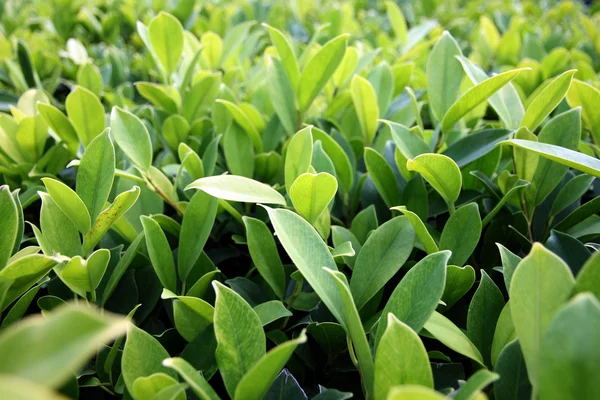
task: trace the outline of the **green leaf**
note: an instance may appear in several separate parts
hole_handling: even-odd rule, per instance
[[[176,329],[185,340],[190,342],[213,324],[214,308],[207,302],[199,298],[188,296],[178,296],[167,289],[163,289],[161,298],[166,299],[175,299],[173,302],[173,316]]]
[[[346,50],[346,44],[349,34],[344,34],[336,37],[325,43],[307,63],[302,72],[299,79],[298,84],[297,98],[300,112],[305,112],[319,93],[329,80],[341,62]]]
[[[510,301],[506,303],[501,312],[496,323],[491,350],[491,363],[495,366],[502,351],[511,342],[517,338],[516,332],[513,324],[510,306]]]
[[[77,86],[67,97],[65,105],[69,118],[82,143],[86,148],[92,141],[92,140],[102,133],[105,128],[106,121],[104,111],[104,107],[96,95],[87,89]]]
[[[334,176],[327,173],[312,174],[310,173],[305,173],[298,176],[290,188],[289,194],[293,204],[298,213],[308,220],[311,224],[315,224],[317,220],[333,199],[337,191],[337,181]]]
[[[399,7],[392,1],[385,1],[387,16],[389,20],[395,36],[397,40],[399,40],[402,45],[406,45],[408,39],[407,32],[407,24],[403,14]]]
[[[161,11],[150,23],[148,27],[148,33],[151,46],[167,75],[171,75],[176,69],[180,61],[184,44],[183,28],[180,22],[175,17],[168,13]]]
[[[277,247],[272,234],[264,222],[257,219],[244,216],[243,221],[246,228],[247,243],[251,258],[259,272],[280,299],[284,299],[286,284],[286,279],[282,263],[278,253]]]
[[[568,103],[571,108],[581,107],[583,120],[585,124],[591,131],[593,140],[596,144],[600,144],[600,114],[597,113],[596,106],[600,100],[600,91],[596,88],[588,83],[575,79],[574,79],[566,97]]]
[[[491,352],[495,329],[499,317],[504,307],[504,298],[502,293],[485,271],[481,269],[481,279],[478,287],[469,305],[467,321],[467,335],[483,356],[486,365],[491,366]]]
[[[76,187],[76,192],[88,209],[92,223],[94,223],[98,215],[103,209],[111,190],[113,182],[115,170],[115,153],[113,145],[108,136],[108,130],[106,130],[90,143],[83,155],[77,172]]]
[[[350,287],[358,309],[362,308],[402,267],[412,252],[415,239],[415,231],[407,217],[396,217],[385,223],[371,233],[361,249],[354,266]]]
[[[268,352],[257,362],[252,367],[243,377],[240,381],[235,391],[233,398],[236,400],[259,400],[263,399],[265,395],[299,344],[305,343],[307,339],[303,330],[297,338],[287,341],[279,345]]]
[[[583,399],[596,397],[600,387],[596,379],[597,373],[596,365],[600,362],[600,352],[597,345],[596,334],[600,328],[600,303],[592,294],[579,294],[559,311],[547,327],[541,343],[539,366],[539,376],[538,387],[540,398],[549,399],[579,398]]]
[[[441,300],[445,303],[447,308],[451,307],[470,290],[475,280],[475,270],[469,265],[462,267],[452,265],[448,265],[446,272],[446,282]]]
[[[313,145],[312,130],[312,126],[308,126],[294,134],[288,144],[285,159],[284,171],[286,192],[289,193],[292,185],[296,178],[302,174],[309,171],[312,160]]]
[[[157,339],[145,331],[135,326],[131,326],[128,332],[126,341],[122,356],[121,366],[122,372],[121,376],[129,392],[132,394],[135,381],[140,378],[147,377],[156,373],[163,373],[175,379],[177,378],[177,374],[173,370],[163,367],[163,360],[169,358],[169,354],[160,343]]]
[[[151,399],[164,389],[178,384],[178,381],[172,377],[162,373],[156,373],[146,377],[139,377],[134,383],[131,395],[137,399]],[[181,400],[181,395],[177,398]],[[185,400],[185,395],[183,397]]]
[[[12,360],[0,364],[0,373],[26,379],[31,382],[58,389],[76,370],[83,367],[90,357],[96,353],[97,347],[126,332],[129,322],[125,319],[106,312],[102,314],[93,308],[69,304],[58,308],[46,314],[28,318],[4,331],[0,337],[0,355],[3,360]]]
[[[261,25],[268,29],[271,41],[277,50],[277,52],[291,84],[293,88],[297,88],[300,77],[300,73],[296,57],[291,45],[285,35],[277,29],[264,23]]]
[[[254,149],[250,136],[236,123],[232,123],[224,134],[222,147],[229,171],[234,175],[238,175],[250,178],[254,177],[254,160],[255,156]]]
[[[426,387],[433,388],[433,377],[426,349],[418,335],[408,326],[400,321],[390,313],[387,317],[387,327],[380,341],[375,358],[375,399],[386,399],[388,393],[394,386],[407,385],[421,385]]]
[[[136,82],[135,85],[141,96],[142,96],[155,106],[163,109],[170,114],[176,114],[178,110],[180,98],[179,93],[173,88],[169,86],[148,82]],[[182,112],[182,113],[185,117],[186,113]],[[184,102],[184,111],[186,108]]]
[[[358,75],[355,75],[351,82],[351,92],[355,110],[360,124],[363,140],[367,145],[372,143],[376,133],[380,111],[377,102],[377,95],[371,83],[366,79]]]
[[[549,144],[516,139],[512,139],[499,143],[509,145],[531,151],[543,157],[578,170],[596,177],[600,177],[600,160],[581,153],[558,146]]]
[[[71,257],[76,255],[80,255],[82,251],[80,235],[76,227],[66,215],[61,211],[48,194],[39,192],[42,203],[40,214],[40,226],[44,237],[40,239],[35,231],[38,242],[45,255],[52,255],[59,254]]]
[[[405,126],[391,121],[382,120],[388,128],[392,138],[397,147],[404,156],[408,159],[414,158],[422,154],[432,152],[429,147],[421,137]]]
[[[392,169],[383,156],[373,149],[368,147],[364,148],[364,159],[367,171],[369,174],[379,193],[388,207],[392,207],[400,204],[400,199],[401,195],[400,190]]]
[[[556,216],[570,205],[581,198],[590,188],[591,185],[595,178],[586,174],[582,174],[570,180],[566,185],[562,187],[560,191],[554,200],[550,214],[552,216]]]
[[[463,73],[461,65],[456,56],[462,55],[460,48],[454,38],[446,30],[431,51],[427,60],[426,72],[427,90],[429,94],[430,107],[435,118],[440,121],[457,98]]]
[[[336,177],[344,191],[348,192],[352,189],[354,182],[354,170],[348,156],[340,145],[332,137],[321,130],[313,127],[312,132],[313,144],[320,140],[323,149],[334,164],[335,172]]]
[[[390,390],[387,400],[442,400],[448,398],[433,390],[429,388],[417,385],[402,385],[404,386],[395,387]]]
[[[398,207],[392,207],[392,210],[396,210],[401,212],[407,217],[414,229],[417,237],[423,246],[428,255],[439,251],[437,244],[431,236],[425,225],[419,217],[418,215],[408,210],[407,210],[405,206],[400,206]]]
[[[469,358],[484,366],[484,361],[478,349],[458,327],[447,318],[441,314],[434,311],[433,313],[424,325],[424,329],[425,329],[438,340],[452,350]]]
[[[326,267],[334,271],[338,269],[326,244],[321,238],[316,230],[300,216],[290,210],[266,208],[278,238],[291,260],[324,303],[341,324],[346,325],[340,296],[332,277],[321,268]]]
[[[199,189],[214,197],[225,200],[240,202],[273,204],[286,205],[286,201],[282,195],[270,186],[254,180],[244,177],[232,175],[218,175],[199,179],[193,182],[185,188],[185,190],[194,189]]]
[[[76,78],[77,84],[89,90],[95,94],[100,97],[103,87],[102,77],[100,71],[97,66],[90,62],[87,62],[79,67]]]
[[[508,71],[495,75],[476,84],[460,96],[452,105],[445,114],[442,121],[442,131],[447,132],[463,117],[497,92],[514,79],[521,71],[530,70],[529,68],[522,68]]]
[[[296,109],[296,100],[294,90],[291,81],[286,72],[284,66],[280,60],[276,58],[268,57],[267,62],[267,84],[271,101],[279,119],[288,134],[292,134],[297,130],[298,124],[298,117]]]
[[[443,293],[446,276],[446,267],[450,255],[450,251],[442,251],[427,256],[411,268],[396,287],[383,310],[382,315],[392,314],[416,332],[419,332],[429,319],[437,306]],[[387,326],[387,321],[383,318],[379,323],[376,338],[376,344],[379,342]]]
[[[360,242],[351,231],[347,229],[340,226],[332,226],[331,229],[332,235],[332,239],[333,243],[336,248],[343,245],[345,243],[350,243],[355,254],[359,254],[362,246]],[[351,269],[353,269],[356,261],[356,257],[352,256],[344,255],[342,259],[347,266]]]
[[[521,258],[517,256],[501,244],[496,243],[500,253],[503,269],[503,275],[506,289],[509,293],[512,277],[517,267],[521,260]]]
[[[543,126],[538,136],[539,143],[546,143],[563,147],[572,150],[577,150],[581,134],[581,109],[577,108],[563,113],[553,118]],[[538,158],[537,167],[533,177],[532,184],[526,193],[528,200],[532,201],[535,194],[535,205],[539,205],[556,187],[567,173],[568,167],[542,157]]]
[[[521,127],[526,127],[533,132],[545,118],[558,106],[569,90],[573,77],[577,70],[568,70],[555,78],[541,91],[537,95],[530,103],[521,122]]]
[[[488,99],[489,103],[496,112],[507,129],[517,129],[521,122],[525,113],[524,107],[517,91],[513,85],[510,83],[495,93]],[[466,57],[460,56],[458,58],[466,74],[474,85],[476,85],[490,78],[485,72]]]
[[[68,147],[72,154],[76,154],[79,148],[79,140],[78,135],[70,120],[57,108],[49,104],[38,102],[36,106],[39,113],[52,130]]]
[[[14,376],[6,375],[0,376],[0,397],[15,400],[63,400],[66,398],[58,395],[55,391],[44,386],[36,384],[26,379],[22,379]]]
[[[368,398],[373,393],[374,377],[374,364],[370,346],[368,341],[356,306],[346,278],[344,274],[340,272],[324,268],[331,276],[335,282],[341,298],[345,315],[346,326],[346,330],[352,341],[358,362],[358,366]]]
[[[539,363],[541,352],[542,337],[550,322],[561,306],[567,301],[575,286],[575,281],[568,267],[562,260],[539,244],[535,242],[530,253],[519,264],[513,276],[510,288],[511,313],[514,324],[527,365],[528,374],[534,388],[540,388],[538,377]]]
[[[577,275],[575,286],[575,293],[581,293],[590,292],[600,299],[600,252],[595,252],[586,262]]]
[[[443,250],[451,250],[452,254],[449,263],[460,266],[464,265],[475,249],[479,241],[482,229],[482,225],[479,213],[479,208],[477,203],[473,202],[459,208],[449,218],[442,232],[439,243],[439,248]]]
[[[18,238],[19,221],[17,205],[12,195],[8,186],[2,185],[0,188],[0,219],[4,228],[0,230],[0,271],[5,267],[15,247],[21,244],[16,242]]]
[[[253,309],[259,317],[263,327],[281,318],[289,317],[293,315],[288,309],[286,309],[282,302],[277,300],[272,300],[260,304],[254,307]]]
[[[89,254],[110,228],[136,203],[141,191],[138,186],[134,186],[133,188],[118,195],[112,203],[99,214],[93,226],[84,237],[83,244],[83,250],[84,254]]]
[[[179,238],[178,269],[179,277],[184,282],[201,254],[211,232],[217,214],[218,202],[217,198],[213,197],[202,191],[198,191],[192,197],[185,211],[185,214],[182,220],[181,233]]]
[[[407,167],[409,171],[414,171],[420,173],[423,178],[434,187],[447,203],[451,204],[455,203],[459,196],[462,184],[462,176],[459,168],[453,160],[445,155],[437,154],[422,154],[407,161]]]
[[[181,376],[200,400],[221,400],[217,394],[200,372],[196,371],[196,369],[185,360],[182,358],[177,357],[175,358],[168,358],[163,361],[163,366],[173,369]]]
[[[152,146],[150,136],[146,127],[142,121],[136,116],[128,111],[114,106],[111,115],[111,133],[114,139],[117,144],[136,166],[138,166],[141,170],[146,171],[150,168],[152,161]]]
[[[24,293],[33,285],[46,275],[57,263],[64,260],[55,258],[39,254],[33,254],[18,259],[8,264],[5,268],[0,271],[0,281],[12,281],[12,283],[4,295],[4,300],[0,306],[0,312],[7,308],[11,302]]]
[[[82,234],[87,233],[91,225],[90,216],[86,206],[76,192],[60,181],[50,178],[41,178],[48,192],[56,204],[71,220]]]
[[[208,112],[212,103],[216,97],[222,81],[220,74],[209,74],[194,82],[191,88],[184,94],[181,109],[181,114],[191,125],[198,116],[198,114]],[[174,113],[178,112],[176,108],[173,112]]]
[[[233,119],[243,130],[248,136],[251,140],[256,151],[262,151],[262,139],[260,134],[256,127],[252,121],[242,108],[235,104],[229,101],[222,99],[217,99],[216,103],[224,105],[226,109],[230,112]]]
[[[456,394],[454,398],[457,400],[475,400],[481,396],[481,393],[485,387],[496,381],[500,379],[500,375],[496,373],[484,369],[478,371],[469,378],[465,384],[461,386],[459,390]]]
[[[215,333],[218,344],[216,355],[217,363],[226,388],[231,397],[236,393],[236,389],[244,377],[261,358],[265,357],[266,338],[259,317],[242,297],[216,280],[213,284],[216,294],[214,322]]]
[[[505,129],[488,129],[472,133],[454,143],[442,153],[449,157],[461,168],[476,160],[477,160],[494,150],[495,146],[503,140],[505,140],[513,132]]]
[[[106,249],[100,249],[92,254],[86,261],[78,257],[72,258],[64,267],[60,268],[60,273],[58,273],[62,280],[72,286],[85,292],[94,292],[100,283],[108,265],[110,258],[110,251]]]
[[[513,340],[510,344],[509,343],[499,355],[495,370],[502,378],[494,383],[494,392],[496,399],[501,400],[530,399],[532,392],[531,385],[527,376],[527,370],[518,340]]]
[[[165,235],[157,222],[151,218],[146,216],[142,216],[141,220],[143,227],[148,251],[152,265],[163,287],[173,292],[177,292],[177,280],[175,264],[173,258],[169,244]]]

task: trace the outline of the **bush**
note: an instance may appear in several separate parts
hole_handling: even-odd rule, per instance
[[[595,399],[600,388],[600,216],[600,109],[600,13],[577,2],[423,0],[419,1],[278,2],[108,1],[5,1],[0,7],[0,90],[0,399],[110,398],[139,399],[393,399]]]

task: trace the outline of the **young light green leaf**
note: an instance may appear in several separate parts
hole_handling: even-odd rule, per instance
[[[296,57],[291,45],[285,35],[277,29],[264,23],[261,25],[268,29],[270,38],[277,51],[277,52],[291,84],[292,88],[296,89],[300,78],[300,73]]]
[[[48,125],[61,140],[65,142],[72,154],[76,154],[79,148],[79,140],[78,135],[70,120],[58,109],[52,105],[39,102],[37,104],[37,109],[39,113]]]
[[[595,252],[586,262],[579,272],[576,279],[575,289],[576,293],[581,293],[590,292],[600,299],[600,252]]]
[[[82,158],[77,172],[76,187],[76,192],[88,209],[91,218],[91,222],[94,223],[98,215],[102,211],[110,193],[113,183],[115,168],[115,154],[114,147],[108,135],[108,130],[105,130],[102,134],[98,135],[87,147]]]
[[[510,300],[504,306],[498,318],[496,325],[492,342],[491,353],[491,363],[494,367],[500,355],[504,348],[511,342],[516,339],[517,335],[513,324],[510,306]]]
[[[178,296],[167,289],[163,289],[161,298],[166,299],[174,299],[173,304],[173,317],[176,329],[185,340],[190,342],[208,328],[213,323],[214,309],[209,303],[199,298],[188,296]]]
[[[298,213],[308,220],[311,224],[315,224],[322,213],[333,199],[337,191],[337,181],[334,176],[327,173],[312,174],[310,173],[305,173],[298,176],[290,188],[289,194],[293,204]]]
[[[0,232],[0,271],[5,267],[12,253],[19,235],[19,218],[17,205],[12,195],[8,186],[2,185],[0,188],[0,222],[2,220],[3,228]],[[20,245],[20,238],[19,241],[16,246]]]
[[[377,128],[380,110],[379,109],[377,101],[377,95],[371,83],[366,79],[358,75],[355,75],[351,82],[351,92],[355,110],[360,124],[364,143],[370,145],[373,141]]]
[[[517,256],[501,244],[496,243],[499,249],[500,254],[502,262],[503,270],[503,274],[506,290],[510,292],[510,286],[513,275],[518,265],[521,260],[521,258]]]
[[[484,366],[483,358],[477,348],[459,328],[450,320],[441,314],[434,311],[423,327],[438,340],[449,348],[475,361],[481,365]]]
[[[419,172],[424,179],[433,186],[449,205],[452,208],[459,196],[462,184],[462,176],[459,168],[452,159],[444,155],[430,153],[432,154],[422,154],[414,158],[407,161],[407,168],[411,171]]]
[[[155,220],[146,216],[142,216],[141,219],[145,235],[146,243],[151,262],[163,287],[173,292],[177,292],[177,278],[175,265],[169,244],[163,231]]]
[[[327,272],[323,270],[323,266],[334,271],[338,269],[326,244],[321,238],[316,230],[300,216],[290,210],[266,208],[278,238],[282,245],[293,262],[313,289],[340,323],[345,326],[343,307],[340,296],[333,279]]]
[[[152,161],[152,146],[150,136],[146,127],[142,121],[136,116],[128,111],[114,106],[111,115],[111,133],[116,143],[131,160],[134,164],[144,171],[150,168]]]
[[[407,24],[403,14],[398,5],[392,1],[385,1],[387,16],[389,20],[397,40],[399,40],[402,45],[406,45],[408,39],[407,32]]]
[[[460,48],[454,38],[446,30],[431,51],[427,61],[426,71],[427,77],[427,92],[429,93],[430,107],[435,118],[440,121],[457,98],[463,71],[457,56],[463,55]]]
[[[526,68],[507,71],[491,77],[475,85],[460,96],[452,105],[445,114],[442,121],[442,131],[447,132],[464,116],[493,95],[515,78],[522,70],[529,70]]]
[[[307,63],[302,72],[298,83],[297,98],[300,112],[306,111],[323,88],[335,71],[343,58],[346,48],[346,44],[349,34],[343,34],[332,39],[323,45]]]
[[[459,208],[449,218],[442,232],[439,243],[439,248],[443,250],[451,250],[452,254],[449,263],[460,266],[464,265],[477,246],[481,235],[482,227],[481,219],[479,213],[479,207],[475,201]]]
[[[415,385],[403,385],[401,386],[395,387],[390,390],[388,395],[387,400],[443,400],[448,398],[432,389],[423,386]]]
[[[5,268],[0,271],[0,281],[12,281],[12,283],[4,295],[4,300],[0,306],[0,312],[7,308],[14,300],[26,291],[48,273],[58,262],[62,262],[63,260],[39,254],[34,254],[20,258],[8,264]]]
[[[178,272],[181,280],[184,282],[201,254],[212,229],[217,213],[218,199],[202,191],[198,191],[192,197],[187,207],[182,221],[181,232],[179,239],[178,266]]]
[[[219,175],[198,179],[187,186],[185,190],[194,189],[199,189],[214,197],[225,200],[240,202],[286,205],[286,201],[282,195],[270,186],[265,184],[245,177],[232,175]]]
[[[382,315],[392,314],[416,332],[420,331],[423,326],[427,322],[437,306],[442,295],[446,278],[446,267],[450,255],[450,251],[442,251],[427,256],[410,269],[394,290],[383,310]],[[379,323],[376,338],[376,348],[387,326],[387,320],[383,319]]]
[[[383,120],[382,121],[385,125],[389,129],[392,139],[400,151],[406,158],[411,159],[425,153],[430,153],[431,150],[425,141],[418,135],[405,126],[391,121]]]
[[[92,141],[96,137],[104,131],[106,122],[103,105],[95,94],[81,86],[77,86],[67,97],[65,104],[69,118],[83,145],[87,147]]]
[[[359,310],[398,272],[410,255],[413,249],[415,238],[415,231],[407,217],[396,217],[385,223],[371,233],[361,249],[355,263],[350,286],[356,305]]]
[[[60,181],[50,178],[41,178],[48,192],[56,204],[71,220],[82,234],[87,233],[91,225],[90,216],[86,206],[76,192]]]
[[[600,144],[600,114],[597,113],[596,106],[600,100],[600,91],[596,88],[588,83],[575,79],[574,79],[570,88],[566,96],[567,101],[570,107],[574,108],[578,107],[582,107],[582,115],[585,125],[591,130],[593,139],[596,144]]]
[[[292,185],[296,178],[302,174],[309,171],[312,160],[313,145],[312,126],[308,126],[294,134],[288,144],[285,159],[284,171],[286,192],[289,193]]]
[[[148,33],[151,46],[167,75],[171,75],[176,69],[180,61],[184,44],[183,28],[178,20],[170,14],[165,12],[160,12],[150,23],[148,27]]]
[[[323,149],[330,158],[334,165],[336,177],[341,185],[342,189],[347,192],[351,190],[354,183],[354,171],[349,158],[342,147],[332,137],[321,130],[313,127],[312,132],[313,144],[320,140]]]
[[[375,355],[375,399],[388,399],[387,395],[394,386],[407,385],[413,384],[433,388],[433,377],[426,349],[418,335],[408,326],[397,319],[393,314],[389,312],[387,327],[381,339]]]
[[[444,292],[441,300],[447,305],[442,310],[450,308],[463,296],[470,290],[475,280],[475,270],[469,265],[462,267],[463,268],[453,265],[448,265],[446,272],[446,283],[444,288]]]
[[[569,90],[573,77],[577,70],[569,70],[554,78],[530,103],[521,122],[521,127],[526,127],[533,132],[545,118],[552,112],[565,96]]]
[[[388,207],[392,207],[400,204],[401,200],[400,199],[401,195],[400,190],[392,169],[383,156],[373,149],[368,147],[364,148],[364,159],[367,171],[369,174],[379,193]]]
[[[510,298],[512,318],[526,362],[529,378],[534,388],[540,388],[538,377],[542,338],[550,322],[560,307],[567,301],[575,286],[575,281],[568,267],[563,261],[540,244],[536,242],[533,246],[529,255],[520,262],[513,276],[510,288]]]
[[[516,139],[512,139],[499,143],[517,147],[531,151],[543,157],[578,170],[596,177],[600,177],[600,160],[582,153],[557,146],[549,144]]]
[[[14,325],[0,335],[0,354],[3,360],[11,360],[0,365],[0,373],[23,378],[35,383],[54,388],[60,388],[72,374],[74,370],[81,368],[96,351],[98,346],[106,343],[127,331],[129,323],[126,319],[106,312],[102,314],[93,308],[69,304],[47,313],[44,317],[40,315],[26,319],[19,324]],[[38,340],[41,336],[45,340]]]
[[[175,379],[177,378],[176,372],[163,366],[163,360],[169,358],[169,354],[160,343],[157,339],[145,331],[135,326],[131,326],[128,332],[121,363],[122,373],[122,379],[129,392],[133,392],[134,384],[138,378],[147,377],[156,373],[163,373]]]
[[[579,294],[559,311],[549,324],[543,336],[540,351],[539,374],[538,387],[540,398],[549,399],[579,398],[583,399],[595,397],[600,389],[598,382],[595,378],[597,370],[595,366],[600,362],[600,353],[597,343],[595,334],[600,327],[600,303],[592,294]]]
[[[131,394],[135,399],[151,399],[164,389],[177,385],[178,381],[172,377],[163,373],[156,373],[149,376],[136,379],[133,386]],[[177,400],[182,400],[180,395]]]
[[[216,295],[214,322],[215,333],[218,343],[216,358],[223,381],[230,396],[234,397],[236,389],[244,377],[265,354],[266,338],[259,317],[242,297],[232,290],[214,280],[213,285]]]
[[[114,202],[101,212],[92,227],[84,237],[83,244],[83,250],[84,254],[89,254],[104,235],[136,202],[139,196],[141,191],[138,186],[134,186],[133,188],[120,194],[115,198]]]

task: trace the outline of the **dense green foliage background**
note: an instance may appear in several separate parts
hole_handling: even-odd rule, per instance
[[[579,2],[486,0],[352,1],[32,0],[4,0],[0,8],[0,399],[120,398],[127,399],[391,399],[595,399],[600,391],[600,183],[600,12]]]

